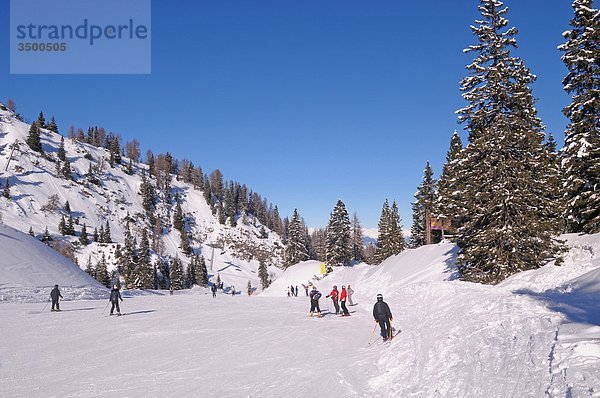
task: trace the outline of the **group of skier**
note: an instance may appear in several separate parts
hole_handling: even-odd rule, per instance
[[[391,323],[393,320],[393,316],[388,304],[384,302],[382,294],[378,294],[376,303],[373,308],[373,316],[375,321],[380,327],[382,337],[385,342],[393,337]],[[332,299],[336,315],[339,315],[341,305],[341,316],[350,316],[346,304],[346,300],[353,306],[352,299],[353,290],[350,285],[342,287],[341,293],[337,289],[337,285],[334,285],[332,291],[325,297]],[[310,318],[316,313],[319,318],[322,316],[319,304],[319,300],[322,296],[314,284],[309,295],[310,301]]]
[[[336,315],[340,314],[340,304],[341,308],[342,316],[351,316],[346,306],[346,302],[353,292],[349,285],[349,288],[352,293],[349,294],[349,292],[346,288],[346,286],[342,286],[341,292],[339,292],[336,285],[334,285],[332,291],[325,298],[331,298],[334,306]],[[351,304],[351,297],[350,302]]]
[[[115,308],[117,311],[117,315],[121,315],[119,304],[119,299],[122,303],[123,300],[121,296],[119,287],[118,285],[114,285],[110,293],[109,299],[109,303],[113,303],[110,311],[110,315],[113,315]],[[52,304],[51,311],[61,311],[60,306],[59,299],[62,299],[63,297],[60,291],[58,284],[56,284],[50,293],[50,297]]]
[[[392,333],[391,322],[393,318],[391,311],[387,303],[383,302],[383,296],[378,293],[376,302],[373,308],[373,316],[376,322],[380,327],[382,336],[384,341],[393,338]],[[334,306],[336,315],[339,315],[341,305],[341,316],[351,316],[346,306],[346,302],[353,306],[352,297],[354,292],[349,284],[347,287],[343,285],[340,293],[335,284],[333,288],[326,298],[331,298]],[[322,316],[319,301],[322,295],[313,284],[312,289],[308,295],[310,299],[310,315],[312,318],[315,312],[319,318]],[[117,312],[117,315],[121,315],[119,301],[123,302],[118,285],[114,285],[110,293],[109,301],[112,305],[109,315],[113,315],[115,308]],[[63,298],[58,285],[55,285],[50,293],[50,297],[52,301],[52,307],[51,311],[60,311],[59,298]],[[297,287],[291,286],[287,296],[293,295],[297,297],[298,291]],[[217,285],[210,286],[213,297],[216,297]],[[308,285],[304,288],[308,293]]]

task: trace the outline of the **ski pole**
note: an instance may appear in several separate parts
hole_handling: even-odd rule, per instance
[[[101,315],[103,316],[104,313],[110,303],[110,300],[109,300],[103,310]]]
[[[378,336],[376,339],[372,340],[371,339],[377,327],[378,322],[376,321],[375,320],[375,324],[371,334],[370,340],[372,341],[369,341],[368,346],[370,346],[378,340],[382,336]]]
[[[50,300],[50,298],[49,296],[44,307],[42,311],[43,313],[45,310],[45,309],[47,306]]]
[[[392,319],[390,319],[390,324],[389,337],[390,341],[393,337],[393,334]]]

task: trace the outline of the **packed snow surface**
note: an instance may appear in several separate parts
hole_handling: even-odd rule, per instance
[[[376,397],[600,397],[600,330],[597,304],[600,291],[600,235],[565,236],[571,248],[560,267],[551,263],[538,270],[519,274],[496,286],[486,286],[458,281],[455,268],[456,248],[449,242],[407,251],[376,266],[361,265],[337,269],[332,274],[311,280],[326,295],[333,285],[351,284],[356,293],[350,317],[341,318],[326,310],[334,308],[324,296],[321,300],[324,318],[308,317],[308,301],[299,287],[299,297],[287,297],[286,286],[304,283],[318,271],[318,262],[305,262],[289,268],[261,296],[226,295],[221,292],[214,300],[203,287],[169,295],[150,295],[128,298],[121,304],[125,317],[107,316],[106,301],[65,301],[62,313],[41,312],[44,303],[0,304],[0,387],[0,396],[123,397],[200,396],[213,397],[322,397],[327,396]],[[382,293],[394,315],[393,326],[400,331],[391,343],[382,343],[370,313],[377,293]]]

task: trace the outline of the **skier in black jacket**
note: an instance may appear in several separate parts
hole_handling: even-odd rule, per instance
[[[213,298],[216,298],[217,287],[216,284],[214,284],[211,286],[211,290],[212,292]]]
[[[318,300],[320,299],[321,295],[321,293],[317,290],[316,286],[313,286],[312,290],[309,295],[311,304],[310,312],[310,316],[312,317],[314,312],[317,311],[317,317],[321,318],[321,313]]]
[[[379,325],[381,329],[381,335],[385,341],[392,337],[391,324],[390,322],[394,319],[388,304],[383,301],[383,297],[380,293],[377,296],[377,301],[374,306],[373,311],[373,316],[375,320]]]
[[[120,294],[119,289],[117,285],[114,285],[112,290],[111,291],[110,295],[110,299],[109,299],[112,304],[111,310],[110,311],[110,315],[113,315],[113,312],[116,306],[117,314],[117,315],[121,315],[119,305],[119,299],[122,303],[123,300]]]
[[[51,311],[62,311],[60,310],[59,301],[59,297],[62,298],[64,297],[60,293],[58,285],[55,285],[53,290],[51,291],[50,295],[52,302],[52,306]]]

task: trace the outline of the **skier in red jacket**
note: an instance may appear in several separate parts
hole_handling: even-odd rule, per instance
[[[342,286],[341,294],[340,295],[340,299],[341,307],[343,312],[342,316],[350,316],[350,315],[346,306],[346,302],[348,295],[347,296],[347,291],[345,286]]]
[[[325,296],[328,298],[331,297],[332,300],[335,308],[336,310],[336,315],[338,315],[340,310],[338,303],[339,291],[338,293],[337,287],[338,286],[334,285],[332,290],[329,295]]]

